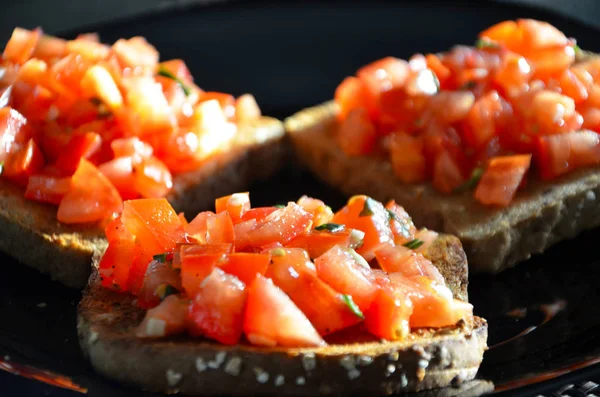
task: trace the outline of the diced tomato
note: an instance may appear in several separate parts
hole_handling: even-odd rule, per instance
[[[366,92],[366,98],[369,112],[372,118],[377,113],[379,97],[381,93],[402,86],[409,77],[410,73],[407,61],[392,57],[386,57],[363,67],[357,71],[357,76],[365,86]]]
[[[126,291],[129,272],[133,262],[136,260],[139,254],[138,247],[135,243],[133,236],[130,238],[124,238],[109,240],[109,244],[99,263],[99,271],[102,286],[120,291]]]
[[[121,240],[129,240],[134,241],[135,237],[129,232],[123,223],[121,217],[117,217],[110,221],[107,225],[104,230],[107,239],[109,243],[114,241]]]
[[[561,31],[547,22],[538,21],[533,19],[519,19],[517,22],[518,27],[522,35],[522,45],[529,49],[539,49],[559,47],[568,45],[568,39]]]
[[[139,192],[142,197],[149,198],[160,198],[166,196],[173,186],[173,182],[171,173],[163,162],[154,156],[143,159],[138,163],[133,163],[133,171],[134,175],[133,184],[136,191]]]
[[[133,133],[137,135],[154,133],[166,130],[169,131],[173,129],[175,121],[174,116],[162,91],[161,85],[155,82],[153,78],[149,77],[135,77],[127,80],[127,84],[128,88],[126,98],[126,102],[131,111],[129,118],[129,122]]]
[[[429,229],[425,228],[421,228],[415,233],[414,237],[422,243],[419,247],[415,248],[415,251],[424,254],[426,253],[433,243],[438,237],[439,233]]]
[[[600,163],[600,142],[598,134],[592,131],[581,131],[545,136],[538,138],[538,153],[537,162],[542,178],[547,179],[551,179],[564,174],[577,167],[594,165]]]
[[[81,87],[85,96],[98,99],[107,106],[114,111],[120,109],[123,105],[123,97],[112,76],[108,70],[102,66],[98,65],[94,65],[86,71],[81,81]],[[89,45],[87,42],[85,45]]]
[[[6,46],[2,55],[6,60],[20,64],[25,63],[32,55],[43,32],[39,28],[32,31],[16,27],[13,31],[12,35]]]
[[[66,40],[46,35],[42,35],[39,39],[37,45],[34,50],[32,56],[35,58],[41,59],[47,62],[51,62],[62,57],[66,55]]]
[[[224,272],[216,267],[212,272],[202,283],[189,308],[189,318],[190,322],[189,331],[192,336],[203,336],[217,341],[224,344],[231,345],[238,343],[241,337],[244,318],[244,311],[247,295],[244,283],[236,277]]]
[[[338,118],[343,121],[351,111],[360,108],[368,109],[368,104],[366,98],[367,93],[363,82],[358,77],[346,77],[336,89],[334,97],[335,102],[339,108]]]
[[[119,192],[122,198],[125,200],[138,198],[140,195],[134,183],[135,179],[132,157],[118,157],[110,161],[105,162],[98,166],[98,170],[112,183]]]
[[[251,232],[257,227],[258,223],[255,219],[250,219],[234,225],[235,251],[238,252],[251,248],[252,242],[250,238],[251,236]],[[277,242],[275,243],[268,244],[262,247],[267,247],[270,245],[281,244]]]
[[[569,97],[573,98],[574,102],[577,104],[584,101],[588,98],[588,90],[586,82],[581,81],[580,77],[576,73],[569,69],[566,69],[560,77],[559,83],[563,94]]]
[[[184,61],[180,59],[173,59],[168,61],[164,61],[159,64],[159,69],[163,68],[167,70],[176,77],[186,83],[190,83],[193,82],[193,78],[191,74]]]
[[[404,183],[419,183],[425,181],[427,174],[427,165],[424,150],[424,143],[422,138],[400,133],[401,134],[394,134],[390,141],[390,158],[395,175]]]
[[[181,278],[178,272],[173,267],[171,263],[169,263],[165,260],[158,260],[155,258],[147,267],[137,301],[137,306],[144,308],[149,308],[157,306],[161,301],[160,290],[169,287],[178,291],[181,290]]]
[[[378,264],[385,271],[389,273],[400,273],[407,277],[420,276],[425,276],[435,281],[441,285],[445,285],[445,280],[437,268],[426,258],[422,254],[401,245],[396,246],[386,243],[380,246],[375,252]]]
[[[285,246],[289,248],[301,248],[307,251],[310,258],[317,258],[333,247],[338,246],[349,248],[352,242],[352,229],[345,229],[336,232],[320,231],[313,230],[305,234],[301,234],[293,239],[288,243]]]
[[[205,92],[201,94],[199,101],[202,102],[213,100],[219,101],[218,102],[227,119],[231,119],[235,116],[236,106],[236,102],[234,96],[229,94],[217,92]]]
[[[140,294],[145,276],[148,268],[153,259],[152,251],[149,251],[149,247],[141,245],[136,239],[135,244],[136,248],[135,249],[138,253],[133,259],[127,277],[126,285],[125,289],[135,296]]]
[[[477,99],[466,118],[462,136],[468,145],[477,150],[481,148],[503,129],[512,116],[512,107],[495,91],[492,91]]]
[[[120,39],[114,44],[112,48],[122,66],[125,67],[135,68],[139,66],[142,67],[154,68],[158,63],[159,55],[155,48],[151,45],[142,37],[134,37],[130,39]]]
[[[490,205],[506,206],[511,202],[526,173],[529,168],[531,160],[531,155],[514,155],[512,156],[501,156],[491,159],[486,169],[483,174],[475,191],[475,198],[483,204]]]
[[[234,226],[230,216],[229,216],[228,212],[220,212],[214,216],[208,217],[206,221],[207,232],[206,235],[206,240],[208,244],[233,244],[235,237],[234,230]]]
[[[272,213],[278,210],[278,208],[273,206],[274,207],[262,207],[252,208],[245,212],[240,221],[245,222],[250,220],[254,220],[257,222],[261,222]]]
[[[305,251],[300,249],[278,249],[272,251],[271,264],[267,273],[274,283],[283,290],[302,311],[321,335],[326,335],[361,322],[362,318],[353,313],[344,301],[343,296],[317,277],[314,265],[309,259]]]
[[[81,36],[67,42],[65,47],[67,52],[79,55],[91,61],[97,62],[107,59],[111,53],[109,46],[101,43],[97,40],[91,40],[86,36]]]
[[[343,224],[347,227],[360,230],[365,233],[363,245],[356,251],[363,256],[368,261],[374,258],[374,250],[382,243],[393,241],[393,236],[389,221],[389,215],[382,204],[364,195],[350,197],[346,205],[335,214],[332,221],[339,224]]]
[[[27,121],[24,116],[17,111],[9,107],[0,108],[0,162],[6,161],[7,157],[13,150],[13,144],[20,142],[26,142],[29,138],[25,139],[27,134],[26,127]]]
[[[363,155],[371,153],[375,146],[377,135],[375,128],[366,111],[362,108],[356,108],[350,112],[346,118],[342,122],[336,134],[336,138],[339,145],[346,154],[350,156],[354,156]]]
[[[517,95],[522,91],[527,89],[526,85],[532,77],[533,71],[531,66],[525,57],[512,53],[507,53],[499,66],[496,70],[493,77],[494,83],[501,87],[508,96]]]
[[[236,193],[216,199],[215,204],[215,209],[217,213],[227,211],[231,217],[234,223],[239,223],[244,215],[250,208],[250,199],[248,191],[243,193]]]
[[[244,333],[251,344],[272,347],[276,346],[293,347],[310,347],[325,346],[324,341],[305,315],[283,291],[273,284],[271,280],[258,276],[248,288],[246,308],[243,325]]]
[[[144,338],[162,338],[166,336],[183,333],[186,329],[187,323],[188,305],[187,300],[183,300],[175,295],[169,296],[156,307],[147,311],[143,321],[141,322],[136,331],[136,336]]]
[[[434,72],[440,83],[441,87],[444,87],[446,81],[451,75],[451,71],[445,66],[443,64],[437,55],[433,54],[429,54],[425,56],[426,62],[426,67],[430,69]]]
[[[464,183],[465,179],[458,163],[447,150],[443,150],[437,157],[434,162],[432,185],[438,190],[445,193],[451,193],[458,187]]]
[[[60,222],[67,223],[82,223],[98,221],[109,217],[123,209],[123,203],[121,197],[116,189],[105,176],[100,173],[96,167],[85,159],[81,159],[78,167],[72,177],[69,189],[61,201],[58,209],[57,218]]]
[[[390,200],[385,207],[390,212],[390,225],[394,238],[395,244],[403,244],[413,239],[416,229],[410,217],[404,208],[396,203],[395,200]]]
[[[409,320],[413,311],[413,305],[410,299],[400,289],[386,288],[381,288],[377,290],[372,303],[365,314],[365,326],[369,332],[379,338],[390,340],[400,340],[405,338],[410,332]]]
[[[126,202],[125,201],[121,218],[127,230],[135,236],[137,241],[152,255],[158,254],[173,250],[178,242],[182,241],[184,237],[184,231],[178,216],[166,199],[140,199]]]
[[[472,316],[472,305],[464,302],[453,299],[451,291],[445,286],[438,285],[433,281],[426,277],[421,276],[408,278],[399,273],[391,273],[389,276],[395,289],[404,292],[409,298],[413,305],[413,311],[410,317],[410,328],[435,328],[455,325],[460,320]]]
[[[249,230],[247,234],[244,238],[251,242],[254,247],[260,247],[278,242],[285,245],[295,237],[305,232],[311,223],[313,216],[291,201],[285,208],[279,209],[269,215],[253,229]]]
[[[234,275],[247,285],[250,285],[258,275],[265,275],[270,262],[270,253],[241,253],[237,252],[229,255],[226,260],[218,265],[226,273]]]
[[[256,120],[261,117],[261,111],[253,95],[249,94],[244,94],[236,99],[235,104],[235,113],[237,122],[246,122]]]
[[[69,189],[71,180],[71,177],[59,177],[47,175],[32,175],[28,177],[28,182],[25,194],[25,198],[37,201],[58,205]]]
[[[325,204],[322,200],[311,198],[305,195],[298,199],[297,204],[305,210],[313,215],[312,223],[313,227],[317,227],[324,224],[329,223],[333,217],[333,212],[331,208]]]
[[[185,216],[185,213],[181,212],[178,215],[179,218],[181,222],[185,229],[188,225],[189,224]]]
[[[102,141],[100,136],[93,132],[89,132],[82,135],[74,135],[69,141],[64,150],[64,152],[58,159],[56,165],[62,170],[68,173],[75,172],[79,165],[80,160],[84,159],[88,160],[101,149]]]
[[[208,228],[207,223],[208,219],[215,216],[214,212],[206,211],[204,212],[200,212],[185,228],[185,233],[194,240],[201,244],[207,243],[207,234]]]
[[[203,281],[221,261],[225,261],[232,248],[231,244],[209,244],[205,245],[183,245],[180,252],[181,260],[181,272],[182,286],[188,296],[194,296],[198,291]]]
[[[40,171],[44,168],[45,162],[43,154],[33,139],[30,139],[25,146],[10,154],[4,163],[2,175],[22,185],[26,186],[31,175]]]
[[[355,252],[339,246],[335,246],[314,260],[318,277],[331,286],[335,290],[340,293],[350,295],[359,308],[363,311],[368,309],[378,289],[374,276],[367,262]]]

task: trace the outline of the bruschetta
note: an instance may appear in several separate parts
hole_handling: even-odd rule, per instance
[[[150,391],[167,392],[176,390],[189,395],[354,395],[359,394],[378,395],[425,390],[468,382],[475,377],[487,346],[487,322],[473,315],[473,306],[467,302],[468,266],[459,239],[426,229],[417,229],[404,209],[392,200],[385,205],[367,196],[352,196],[344,207],[334,213],[324,202],[305,196],[284,206],[251,208],[248,192],[217,198],[214,212],[201,212],[188,223],[163,199],[140,199],[125,202],[123,213],[105,228],[109,247],[98,261],[78,310],[78,332],[82,349],[96,371],[109,378]]]
[[[319,177],[348,194],[364,192],[380,200],[395,199],[403,204],[418,224],[455,235],[462,240],[472,270],[496,273],[543,251],[556,242],[573,237],[582,231],[600,225],[600,212],[596,198],[600,191],[600,59],[580,50],[575,41],[548,23],[525,19],[499,23],[482,32],[474,46],[457,46],[442,54],[414,55],[407,61],[392,57],[385,58],[361,68],[356,75],[346,78],[337,88],[334,101],[302,111],[285,121],[298,154],[297,158]]]
[[[39,28],[31,31],[16,27],[0,58],[0,162],[0,248],[25,264],[50,274],[53,278],[71,287],[84,288],[90,273],[92,255],[103,252],[106,245],[102,230],[106,222],[122,210],[123,200],[141,197],[167,197],[178,211],[193,213],[210,206],[215,197],[244,188],[254,180],[268,177],[278,168],[285,156],[283,125],[278,120],[263,116],[253,96],[248,93],[237,98],[225,93],[203,91],[195,83],[184,62],[178,59],[159,61],[159,52],[142,37],[119,40],[111,45],[102,44],[95,34],[82,35],[71,41],[45,35]]]

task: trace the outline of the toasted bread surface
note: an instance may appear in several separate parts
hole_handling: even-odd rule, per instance
[[[226,346],[197,338],[181,337],[156,340],[139,339],[134,334],[135,327],[143,320],[144,311],[135,307],[133,298],[101,287],[96,272],[91,278],[78,309],[78,333],[82,350],[99,373],[126,384],[152,391],[167,392],[179,391],[189,395],[227,395],[236,396],[259,395],[386,395],[402,392],[414,392],[464,383],[474,379],[486,348],[487,326],[485,320],[476,317],[471,323],[463,322],[455,327],[434,330],[424,329],[415,331],[405,340],[397,342],[384,342],[376,340],[358,327],[328,338],[329,345],[322,348],[261,348],[245,344]],[[430,248],[428,254],[444,276],[467,272],[464,256],[453,253],[443,256],[437,252],[445,247],[457,251],[461,243],[454,237],[441,236]],[[449,281],[449,287],[457,297],[466,297],[466,274]],[[466,389],[482,393],[490,390],[490,384],[480,383]]]
[[[22,189],[6,181],[0,181],[0,250],[11,255],[20,262],[48,274],[54,279],[72,288],[83,288],[87,283],[91,270],[92,257],[103,252],[107,244],[104,238],[104,231],[97,224],[75,225],[65,225],[56,220],[57,207],[25,199]],[[282,122],[272,118],[263,117],[257,121],[244,124],[239,128],[238,140],[231,151],[215,156],[207,161],[201,169],[177,175],[174,179],[173,191],[168,197],[175,209],[193,216],[197,211],[210,208],[216,197],[247,188],[251,182],[268,177],[283,165],[288,152],[288,145],[285,141]]]
[[[348,157],[336,144],[334,138],[338,125],[336,119],[337,107],[331,102],[304,110],[284,121],[295,148],[298,160],[311,169],[316,176],[347,194],[366,193],[379,200],[394,199],[405,207],[417,225],[455,235],[461,239],[472,271],[496,273],[510,267],[534,254],[542,252],[556,242],[573,237],[582,231],[600,225],[600,209],[595,199],[600,193],[600,166],[577,170],[553,181],[543,181],[530,178],[525,189],[520,191],[508,207],[502,208],[485,206],[474,200],[472,191],[449,195],[438,192],[429,183],[407,185],[397,181],[388,158],[371,156]]]

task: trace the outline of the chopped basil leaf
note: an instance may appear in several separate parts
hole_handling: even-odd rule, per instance
[[[158,286],[155,292],[155,295],[160,298],[161,302],[162,301],[168,296],[178,294],[180,291],[176,288],[169,284],[165,283],[163,283]]]
[[[279,204],[274,205],[275,208],[280,208],[278,209],[285,208],[285,205]]]
[[[0,162],[0,175],[2,175],[4,170],[4,162]]]
[[[471,175],[470,177],[466,182],[454,189],[454,192],[457,193],[463,192],[471,190],[476,187],[476,186],[481,178],[484,170],[482,168],[478,167],[473,170]]]
[[[424,241],[418,239],[414,239],[402,245],[410,249],[416,249],[423,245],[424,243]]]
[[[344,302],[347,306],[353,313],[354,314],[361,319],[365,318],[361,310],[360,309],[353,300],[352,296],[345,294],[341,296]]]
[[[499,48],[499,46],[498,44],[488,40],[479,38],[481,39],[476,40],[475,47],[479,49],[488,48]]]
[[[322,231],[326,231],[334,233],[335,232],[341,231],[345,229],[345,226],[343,225],[332,223],[326,223],[315,227],[315,230]]]
[[[359,215],[359,217],[372,216],[374,215],[374,208],[373,208],[375,204],[373,199],[369,197],[367,197],[365,201],[364,206],[362,210]]]
[[[573,48],[575,52],[575,54],[579,53],[581,50],[581,49],[578,45],[574,45]]]
[[[476,87],[477,83],[476,81],[472,80],[471,80],[467,82],[460,87],[460,90],[470,90]]]
[[[153,256],[153,259],[158,262],[163,263],[165,263],[167,258],[167,254],[165,253],[161,253],[163,254],[158,254]]]
[[[159,75],[164,77],[169,78],[177,82],[184,92],[186,96],[190,96],[191,92],[190,88],[185,85],[181,80],[168,70],[164,67],[160,67],[157,73]]]
[[[391,210],[386,208],[386,212],[387,210],[389,220],[392,221],[392,220],[396,221],[400,223],[402,223],[402,222],[396,213]]]
[[[437,89],[437,92],[441,91],[440,90],[440,82],[436,74],[432,72],[433,77],[434,79],[434,83]]]

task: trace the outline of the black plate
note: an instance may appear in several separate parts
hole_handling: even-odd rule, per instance
[[[415,52],[431,52],[443,50],[457,43],[472,43],[478,32],[495,22],[518,17],[531,17],[549,21],[578,40],[581,48],[600,50],[594,41],[599,32],[561,17],[534,9],[490,3],[442,2],[327,2],[252,2],[188,9],[83,29],[99,31],[104,41],[111,42],[121,37],[143,35],[158,48],[164,58],[184,57],[201,88],[235,93],[254,92],[266,114],[285,117],[302,108],[328,99],[341,79],[369,61],[387,55],[406,57]],[[598,230],[583,234],[575,240],[561,243],[544,254],[496,277],[472,276],[470,292],[477,314],[487,318],[490,324],[489,350],[486,355],[478,377],[494,381],[501,395],[550,394],[566,383],[597,379],[600,369],[600,342],[599,295],[596,287],[600,272],[597,250]],[[9,356],[11,361],[54,371],[73,378],[75,382],[87,388],[92,396],[138,396],[142,393],[121,387],[94,374],[79,352],[75,329],[75,310],[80,294],[63,287],[5,257],[0,257],[4,269],[0,281],[0,357]],[[334,206],[341,206],[345,197],[319,183],[306,173],[287,170],[266,183],[253,186],[251,191],[254,204],[268,204],[297,198],[304,193],[326,199]],[[57,396],[75,396],[79,394],[0,371],[0,396],[46,395]],[[588,384],[579,395],[595,386]]]

